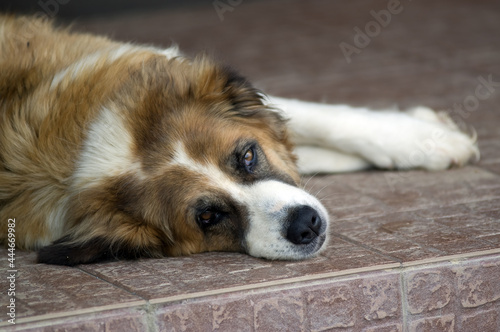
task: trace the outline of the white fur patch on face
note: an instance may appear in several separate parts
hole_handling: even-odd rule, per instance
[[[204,176],[208,178],[212,185],[222,189],[229,193],[233,198],[239,197],[242,193],[242,187],[233,181],[216,166],[207,162],[202,164],[189,157],[182,142],[176,142],[174,152],[174,157],[170,164],[171,165],[177,165]]]
[[[182,166],[207,178],[211,187],[216,187],[228,193],[235,201],[244,206],[249,213],[248,220],[248,227],[245,234],[244,245],[247,253],[253,256],[271,259],[301,259],[309,257],[319,251],[326,241],[327,234],[328,216],[327,212],[318,200],[301,189],[276,180],[266,180],[258,181],[252,184],[243,184],[234,182],[231,178],[214,165],[208,163],[200,164],[188,156],[182,142],[177,142],[174,157],[171,164]],[[309,206],[317,212],[322,222],[322,226],[318,238],[306,245],[295,245],[286,238],[286,229],[290,212],[294,207]]]
[[[74,176],[74,185],[79,186],[91,186],[98,183],[104,179],[126,173],[132,173],[142,179],[146,178],[139,162],[132,153],[132,137],[126,128],[123,120],[118,113],[109,108],[103,108],[94,123],[92,123],[85,139]]]

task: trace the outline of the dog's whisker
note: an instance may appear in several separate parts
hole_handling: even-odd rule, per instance
[[[316,174],[317,176],[317,173],[310,175],[305,183],[300,186],[301,188],[307,191],[307,186],[311,180],[315,177]]]
[[[329,185],[330,184],[325,184],[324,186],[317,191],[314,195],[316,197],[318,197],[324,189],[326,189]]]

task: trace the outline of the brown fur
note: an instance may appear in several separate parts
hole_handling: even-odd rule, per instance
[[[106,53],[122,45],[105,38],[73,33],[65,29],[53,29],[51,24],[39,19],[0,16],[0,239],[5,243],[8,218],[16,218],[16,246],[21,249],[40,250],[39,258],[41,262],[71,265],[115,258],[158,257],[166,255],[181,255],[214,250],[244,251],[241,245],[241,228],[246,219],[241,215],[242,208],[214,188],[207,188],[206,179],[178,166],[169,166],[175,143],[182,140],[190,157],[200,163],[213,163],[237,181],[252,181],[255,174],[236,176],[232,173],[228,153],[242,140],[252,139],[258,142],[266,159],[266,173],[293,184],[297,183],[298,177],[283,118],[265,108],[257,91],[232,71],[202,56],[192,60],[167,58],[145,48],[123,56],[111,63],[106,62]],[[114,174],[93,184],[75,185],[73,177],[89,127],[97,118],[102,107],[112,107],[119,110],[133,139],[133,155],[140,164],[144,179],[134,173]],[[206,234],[196,225],[193,207],[201,192],[216,196],[228,212],[229,222],[222,228]],[[91,70],[84,70],[73,80],[65,79],[54,89],[49,89],[54,75],[77,60],[101,50],[103,61],[97,61]],[[50,225],[52,213],[63,201],[68,202],[63,225]]]

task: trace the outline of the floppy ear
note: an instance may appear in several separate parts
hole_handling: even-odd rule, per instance
[[[291,148],[291,144],[288,139],[287,126],[287,121],[280,111],[268,106],[265,100],[265,95],[259,90],[253,87],[251,83],[245,78],[229,67],[222,67],[223,76],[227,78],[223,89],[227,99],[231,101],[233,107],[229,110],[229,114],[246,119],[250,125],[250,123],[262,130],[267,131],[280,141]]]
[[[82,211],[78,211],[77,215],[84,215],[80,217],[73,217],[80,221],[69,230],[67,234],[50,245],[41,248],[38,252],[37,262],[42,263],[73,266],[79,264],[84,264],[117,259],[136,259],[142,257],[162,257],[171,243],[170,236],[158,228],[137,216],[133,217],[130,213],[126,213],[121,209],[113,204],[106,204],[100,199],[99,206],[96,210],[91,209],[96,205],[91,203],[81,206]],[[85,208],[94,212],[92,213],[85,212]],[[82,200],[86,199],[82,193]]]
[[[167,218],[160,214],[162,199],[155,199],[155,193],[144,193],[135,183],[131,177],[124,176],[123,178],[116,178],[106,186],[88,189],[78,192],[78,199],[72,200],[66,216],[69,229],[64,236],[53,243],[39,250],[37,261],[41,263],[73,266],[79,264],[84,264],[117,259],[136,259],[142,257],[162,257],[173,242],[167,226],[162,222]],[[144,219],[144,212],[140,209],[148,207],[150,221]]]
[[[93,263],[108,260],[115,258],[117,253],[112,250],[110,244],[103,238],[98,237],[79,243],[72,241],[69,235],[62,238],[56,241],[51,245],[42,248],[38,251],[37,262],[49,264],[73,266],[78,264]]]
[[[163,257],[162,249],[165,247],[159,244],[155,235],[148,241],[141,236],[145,234],[138,234],[141,243],[138,243],[134,238],[130,240],[125,237],[120,237],[120,228],[124,228],[119,226],[117,230],[112,235],[113,239],[102,236],[80,240],[73,240],[71,235],[65,236],[48,246],[43,247],[38,251],[37,262],[40,263],[72,266],[80,264],[96,263],[97,262],[121,259],[137,259],[143,257]]]

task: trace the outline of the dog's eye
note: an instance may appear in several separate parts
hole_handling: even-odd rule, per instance
[[[204,211],[198,215],[198,223],[203,227],[205,227],[216,224],[220,220],[221,214],[217,212],[210,210],[206,210]]]
[[[251,166],[254,160],[254,153],[253,149],[249,149],[245,154],[244,158],[246,167],[247,166]]]
[[[246,170],[250,173],[254,172],[253,171],[253,169],[256,163],[256,155],[254,147],[250,147],[245,153],[243,159],[243,163]]]

